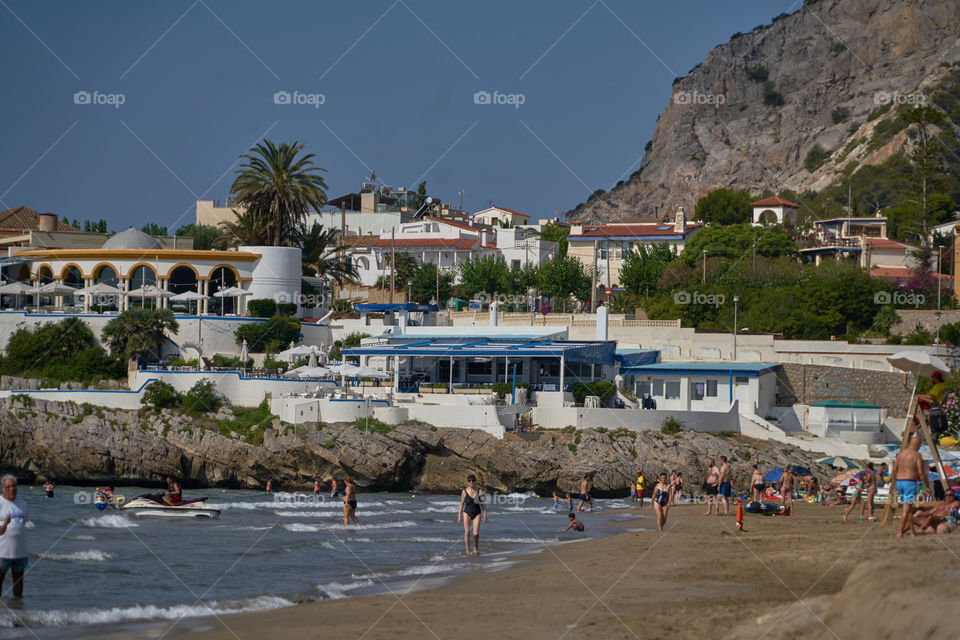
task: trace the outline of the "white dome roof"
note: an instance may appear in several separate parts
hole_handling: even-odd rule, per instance
[[[105,241],[102,246],[103,249],[163,249],[162,245],[157,239],[150,235],[133,227],[129,228],[112,236]]]

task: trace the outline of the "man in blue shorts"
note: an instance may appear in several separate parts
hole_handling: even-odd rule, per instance
[[[26,569],[28,557],[25,536],[25,526],[28,520],[27,506],[23,499],[17,497],[17,481],[13,475],[5,475],[0,482],[0,551],[0,593],[2,593],[2,583],[7,570],[11,571],[13,578],[13,593],[15,598],[23,598],[23,577]]]
[[[732,475],[729,463],[726,456],[720,456],[719,487],[720,503],[722,503],[724,509],[723,514],[728,516],[729,512],[729,499],[732,495],[732,482],[731,484]],[[719,503],[717,509],[719,514]]]
[[[909,531],[911,536],[915,535],[913,515],[920,481],[929,484],[927,469],[920,452],[920,438],[915,433],[910,439],[908,447],[901,450],[897,455],[893,465],[892,476],[896,483],[896,488],[898,499],[903,505],[900,524],[896,537],[901,537]]]

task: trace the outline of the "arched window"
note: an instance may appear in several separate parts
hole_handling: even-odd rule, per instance
[[[132,290],[141,288],[147,285],[156,285],[156,275],[154,270],[152,267],[145,265],[139,265],[132,273],[130,279],[130,289]]]
[[[119,279],[115,268],[109,265],[102,265],[95,273],[94,279],[96,283],[100,283],[119,288]]]
[[[64,285],[76,288],[82,288],[84,285],[84,281],[80,269],[75,266],[70,266],[62,273],[62,282]]]
[[[39,273],[39,281],[41,285],[49,283],[53,281],[53,274],[52,269],[48,266],[45,265],[40,268]]]
[[[216,297],[214,293],[233,287],[237,286],[237,279],[236,274],[231,268],[222,266],[216,268],[211,274],[208,286],[208,295],[214,296],[209,304],[214,313],[224,314],[233,313],[237,313],[238,305],[238,299],[234,297]]]

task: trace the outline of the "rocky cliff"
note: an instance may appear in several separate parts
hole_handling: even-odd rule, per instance
[[[555,489],[573,492],[584,473],[593,473],[596,496],[624,496],[636,469],[643,466],[649,476],[666,468],[683,470],[689,490],[699,486],[708,456],[726,455],[733,463],[737,486],[745,486],[754,462],[766,469],[786,463],[808,465],[823,477],[829,473],[812,462],[816,456],[778,443],[684,431],[675,435],[571,429],[509,435],[501,441],[482,431],[440,428],[417,424],[371,430],[369,435],[351,425],[336,424],[294,428],[275,421],[258,447],[224,435],[178,413],[141,413],[129,411],[91,411],[70,403],[33,401],[0,401],[0,471],[13,473],[25,479],[54,478],[62,484],[159,484],[166,474],[183,479],[186,486],[262,487],[268,478],[278,478],[285,488],[312,487],[313,476],[354,475],[360,486],[373,490],[448,492],[461,488],[467,473],[475,472],[490,491],[533,491],[546,495]]]
[[[718,186],[752,191],[820,190],[832,184],[837,176],[858,166],[878,164],[911,143],[908,135],[894,135],[882,145],[868,144],[876,127],[896,116],[896,108],[878,115],[878,107],[912,104],[925,99],[924,89],[932,87],[947,73],[949,64],[960,60],[960,13],[956,0],[807,0],[803,9],[733,38],[708,53],[705,60],[686,76],[675,80],[667,108],[659,116],[640,169],[630,180],[568,213],[568,220],[604,221],[672,212],[681,204],[690,212],[697,199]],[[829,154],[825,162],[811,171],[804,166],[808,153],[818,145]]]

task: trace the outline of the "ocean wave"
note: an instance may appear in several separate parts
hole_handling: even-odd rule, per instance
[[[92,527],[109,528],[130,528],[140,526],[124,516],[115,514],[91,517],[81,520],[80,524]]]
[[[94,541],[95,537],[91,535],[78,535],[74,536],[66,536],[63,538],[69,540],[86,541]]]
[[[338,583],[336,582],[318,585],[317,589],[326,595],[330,599],[340,599],[348,597],[348,592],[356,590],[361,588],[373,586],[375,583],[371,580],[367,579],[346,583]]]
[[[278,516],[295,518],[306,517],[327,518],[333,516],[342,517],[342,511],[338,509],[327,511],[296,511],[280,512],[276,514]],[[366,509],[366,503],[360,503],[358,508],[361,509],[360,514],[366,516],[373,516],[396,515],[419,513],[414,511],[406,510],[378,509]]]
[[[60,561],[102,562],[116,557],[114,554],[94,549],[69,553],[60,554],[52,553],[42,553],[37,556],[42,560]]]
[[[554,537],[548,538],[518,537],[505,537],[501,538],[486,538],[490,542],[525,544],[541,544],[557,542],[558,538]]]
[[[415,527],[419,524],[409,520],[403,521],[386,522],[378,524],[363,524],[359,525],[353,524],[348,525],[338,524],[327,524],[317,525],[320,530],[335,530],[340,531],[347,530],[351,531],[358,530],[370,530],[383,529],[404,528]]]
[[[223,510],[286,510],[309,509],[337,509],[342,508],[343,503],[340,498],[331,498],[327,496],[321,496],[316,498],[312,495],[300,494],[286,499],[280,499],[273,501],[242,502],[222,503],[210,506]],[[363,502],[365,505],[376,506],[384,506],[384,502],[377,500]]]
[[[311,525],[300,523],[290,523],[281,525],[285,529],[294,532],[318,532],[321,530],[319,526],[315,525]]]
[[[424,576],[451,572],[471,567],[472,565],[461,563],[455,563],[453,564],[432,564],[407,567],[401,569],[357,575],[351,576],[359,580],[376,580],[393,579],[403,577]]]
[[[165,607],[136,605],[128,607],[101,608],[81,610],[23,611],[12,612],[8,610],[0,614],[0,628],[28,627],[33,626],[57,626],[99,624],[151,620],[177,620],[183,617],[193,617],[231,614],[293,606],[294,603],[283,598],[272,596],[261,596],[238,601],[212,602],[206,605],[176,605]]]

